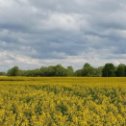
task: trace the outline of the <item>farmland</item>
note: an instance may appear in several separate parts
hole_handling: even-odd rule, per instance
[[[40,78],[42,77],[0,77],[0,126],[126,126],[126,78],[98,78],[94,77],[94,78],[88,77],[90,78],[69,77],[65,78],[61,77],[46,78],[46,77]]]

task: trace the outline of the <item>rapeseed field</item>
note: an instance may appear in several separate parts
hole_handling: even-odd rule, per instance
[[[51,78],[31,77],[0,77],[0,126],[126,126],[126,78],[81,78],[71,77],[66,78],[58,77]]]

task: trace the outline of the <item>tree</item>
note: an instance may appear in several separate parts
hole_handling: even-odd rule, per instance
[[[59,64],[60,65],[57,65],[53,68],[55,68],[55,76],[67,76],[67,71],[63,66]]]
[[[0,72],[0,76],[6,76],[6,73],[4,72]]]
[[[61,65],[60,64],[55,66],[44,67],[40,68],[40,72],[41,70],[40,75],[43,76],[67,76],[68,73],[66,72],[68,72],[66,68],[65,68]]]
[[[125,77],[126,67],[124,64],[120,64],[120,66],[119,64],[116,70],[116,76],[119,77]]]
[[[105,64],[105,65],[102,71],[102,76],[105,77],[113,77],[117,74],[115,74],[116,70],[114,65],[112,63],[109,63]]]
[[[98,68],[94,68],[94,72],[93,73],[94,75],[93,76],[97,77],[101,77],[102,75],[102,71],[103,67],[96,67]]]
[[[76,70],[74,74],[76,76],[77,76],[81,77],[82,75],[82,69],[78,69],[80,70]]]
[[[19,68],[16,66],[12,67],[12,68],[8,70],[7,75],[10,76],[18,76],[19,74]]]
[[[74,75],[74,71],[72,66],[68,66],[67,69],[67,76],[73,76]]]
[[[54,66],[50,66],[46,68],[45,72],[45,76],[55,76],[56,73],[55,68]]]
[[[89,76],[87,77],[91,76],[94,76],[94,72],[95,72],[94,68],[88,63],[86,63],[82,69],[82,76]]]

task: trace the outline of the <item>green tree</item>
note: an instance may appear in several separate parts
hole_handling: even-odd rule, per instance
[[[88,63],[86,63],[83,68],[82,71],[82,76],[89,76],[87,77],[91,76],[94,76],[95,72],[95,69]]]
[[[67,76],[68,73],[66,72],[68,72],[66,68],[65,68],[61,65],[60,64],[55,66],[44,67],[40,68],[40,72],[41,70],[40,75],[43,76]]]
[[[94,68],[94,76],[97,77],[101,77],[102,75],[102,71],[103,67],[96,67],[98,68]]]
[[[20,71],[18,67],[19,66],[16,66],[12,67],[12,68],[8,70],[7,75],[10,76],[18,76]]]
[[[44,74],[47,76],[55,76],[56,73],[55,68],[54,66],[51,66],[47,67]]]
[[[125,77],[126,67],[124,64],[119,64],[116,70],[116,76],[119,77]]]
[[[0,76],[6,76],[6,73],[4,72],[0,72]]]
[[[116,71],[115,67],[112,63],[109,63],[105,64],[105,65],[102,71],[102,76],[105,77],[114,77],[116,74],[115,75]]]
[[[76,76],[81,77],[82,75],[82,69],[78,69],[80,70],[76,70],[74,74]]]
[[[67,76],[67,70],[61,65],[59,64],[54,67],[55,69],[55,76]]]
[[[74,71],[72,66],[68,66],[67,69],[67,76],[73,76],[74,75]]]

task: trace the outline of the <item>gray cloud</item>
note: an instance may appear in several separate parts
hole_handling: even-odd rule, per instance
[[[5,0],[7,1],[0,0],[0,60],[1,58],[0,69],[5,70],[14,65],[18,65],[23,68],[33,68],[38,67],[42,65],[46,65],[55,64],[61,63],[65,65],[72,65],[77,68],[81,66],[86,62],[89,62],[94,65],[100,65],[106,62],[112,62],[116,64],[122,63],[126,62],[125,58],[126,54],[125,48],[126,44],[126,18],[125,14],[126,10],[126,1],[120,0],[95,0],[91,1],[87,0],[74,0],[70,1],[66,0],[50,0],[46,1],[38,0]]]

